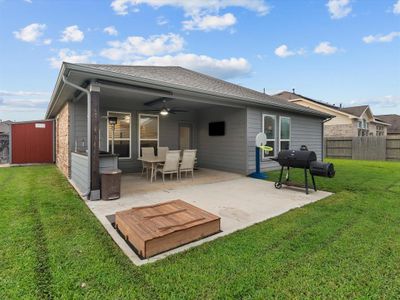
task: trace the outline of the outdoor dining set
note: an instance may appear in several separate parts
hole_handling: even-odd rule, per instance
[[[150,172],[150,183],[157,179],[157,174],[161,173],[163,181],[165,183],[165,175],[170,175],[171,180],[175,174],[178,181],[182,178],[182,173],[189,174],[190,172],[193,180],[194,176],[194,169],[197,158],[196,159],[197,150],[171,150],[167,147],[158,147],[156,156],[154,147],[141,147],[142,156],[138,160],[142,161],[142,177],[145,172],[148,179]]]

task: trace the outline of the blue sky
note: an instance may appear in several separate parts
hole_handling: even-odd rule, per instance
[[[180,65],[261,91],[265,88],[268,94],[295,88],[297,92],[309,97],[337,104],[351,105],[370,104],[375,114],[400,113],[400,0],[191,0],[98,0],[0,0],[0,119],[22,120],[43,118],[62,61],[91,63]]]

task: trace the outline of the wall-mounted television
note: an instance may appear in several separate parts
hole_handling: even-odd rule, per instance
[[[225,134],[225,122],[221,121],[222,122],[210,122],[209,125],[209,136],[224,136]]]

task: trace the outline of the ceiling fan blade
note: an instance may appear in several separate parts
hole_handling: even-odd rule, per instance
[[[161,103],[165,103],[169,101],[173,100],[173,98],[161,97],[162,98],[158,98],[154,100],[149,101],[144,103],[145,106],[151,106]]]

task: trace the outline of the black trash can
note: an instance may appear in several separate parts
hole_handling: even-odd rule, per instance
[[[101,176],[101,199],[106,200],[114,200],[120,198],[121,173],[121,170],[117,169],[105,169],[100,172]]]

